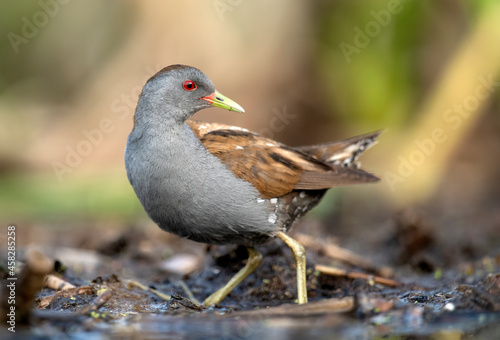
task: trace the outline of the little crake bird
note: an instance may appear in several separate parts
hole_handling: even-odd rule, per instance
[[[290,147],[241,128],[225,125],[187,120],[198,111],[213,106],[244,113],[243,108],[217,91],[206,75],[196,68],[182,65],[173,65],[165,68],[149,79],[141,92],[134,118],[134,127],[128,138],[125,154],[125,163],[128,178],[147,214],[161,229],[195,241],[212,244],[236,244],[248,246],[249,258],[246,265],[224,286],[204,301],[206,306],[219,303],[244,279],[258,267],[262,258],[254,246],[278,236],[292,249],[297,265],[298,303],[307,303],[305,252],[303,246],[286,234],[294,221],[314,207],[330,187],[378,181],[377,177],[357,168],[356,157],[374,143],[379,132],[327,144],[299,147]]]

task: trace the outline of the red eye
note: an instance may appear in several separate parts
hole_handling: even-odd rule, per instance
[[[183,88],[187,91],[192,91],[196,89],[197,89],[197,85],[192,81],[190,80],[186,80],[183,85]]]

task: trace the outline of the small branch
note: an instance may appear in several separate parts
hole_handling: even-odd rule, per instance
[[[335,312],[336,313],[344,313],[351,312],[355,306],[353,297],[345,297],[343,298],[335,298],[298,305],[299,304],[287,304],[275,307],[230,313],[227,315],[231,317],[238,316],[257,316],[261,315],[270,316],[308,316],[329,313]]]
[[[45,287],[55,290],[67,290],[75,287],[74,285],[54,275],[50,274],[45,277],[44,284]]]
[[[89,315],[90,315],[98,310],[107,302],[109,301],[109,300],[113,295],[112,291],[109,288],[102,293],[90,304],[86,306],[80,310],[80,314]]]
[[[201,305],[201,303],[197,300],[192,292],[189,288],[185,283],[184,281],[180,280],[178,283],[181,288],[184,292],[189,300],[191,300],[194,304],[199,305]]]
[[[377,266],[367,259],[346,249],[313,237],[303,234],[295,234],[295,238],[307,248],[324,252],[329,257],[360,268],[373,272],[382,277],[389,277],[393,276],[393,269],[385,266]]]
[[[372,275],[361,273],[351,272],[336,268],[322,265],[316,265],[315,269],[324,274],[334,276],[345,277],[351,279],[358,279],[358,278],[366,280],[369,282],[373,282],[384,285],[392,287],[396,287],[401,285],[401,283],[394,280]]]
[[[171,296],[160,292],[154,289],[148,287],[136,281],[131,280],[127,280],[126,283],[127,288],[130,289],[134,287],[136,287],[145,291],[151,292],[159,297],[164,300],[167,301],[171,299]]]
[[[204,306],[194,302],[193,301],[178,294],[174,294],[171,301],[170,308],[176,308],[175,304],[178,304],[188,309],[199,311],[201,311],[205,309],[205,307]]]
[[[39,300],[38,308],[42,309],[50,305],[54,298],[64,297],[65,298],[83,294],[90,295],[94,294],[92,287],[88,286],[82,286],[80,287],[76,287],[58,291],[54,294],[49,296],[46,296],[40,299]]]

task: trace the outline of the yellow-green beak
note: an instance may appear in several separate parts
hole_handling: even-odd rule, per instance
[[[230,111],[241,112],[241,113],[245,112],[243,108],[238,104],[232,100],[218,92],[219,91],[215,91],[213,94],[205,97],[199,98],[208,102],[213,106],[219,107]]]

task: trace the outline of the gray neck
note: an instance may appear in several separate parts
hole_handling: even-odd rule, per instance
[[[138,126],[141,131],[157,134],[164,134],[169,131],[165,129],[177,126],[178,127],[182,126],[186,119],[191,116],[194,112],[187,114],[182,111],[179,107],[171,106],[165,107],[164,102],[158,102],[155,100],[157,96],[151,96],[143,92],[139,99],[137,108],[134,117],[134,127]]]

